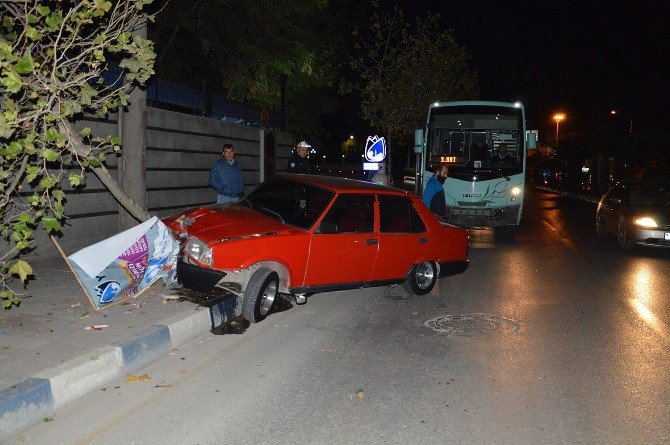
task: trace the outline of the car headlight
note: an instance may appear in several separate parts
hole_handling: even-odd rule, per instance
[[[637,218],[634,220],[634,224],[642,227],[649,228],[654,228],[658,227],[658,225],[654,219],[650,217],[640,217],[642,218]]]
[[[520,195],[522,191],[520,187],[516,186],[515,186],[511,188],[510,192],[512,196],[516,196],[515,197]]]
[[[187,242],[184,250],[188,255],[200,262],[205,264],[212,265],[212,250],[207,244],[200,240],[196,237],[190,237]]]

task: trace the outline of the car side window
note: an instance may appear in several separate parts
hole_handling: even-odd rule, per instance
[[[418,213],[412,204],[411,199],[399,196],[389,196],[379,195],[380,217],[380,231],[383,233],[420,233],[425,231],[425,226]]]
[[[374,195],[350,194],[343,194],[338,197],[322,221],[319,229],[316,233],[369,233],[373,232],[374,214]]]

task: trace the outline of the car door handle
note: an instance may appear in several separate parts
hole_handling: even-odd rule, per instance
[[[428,238],[424,238],[422,237],[417,239],[420,244],[426,243],[430,240]]]
[[[366,239],[366,244],[370,245],[374,245],[378,244],[378,240],[376,239]]]

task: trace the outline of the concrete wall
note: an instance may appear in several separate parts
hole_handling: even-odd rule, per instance
[[[212,164],[220,158],[223,144],[230,143],[236,147],[236,160],[241,164],[247,192],[262,181],[264,158],[268,151],[264,150],[266,141],[274,139],[277,171],[284,171],[292,149],[292,138],[290,134],[275,132],[273,138],[268,138],[267,132],[256,128],[148,107],[147,112],[146,184],[149,214],[164,217],[191,207],[215,203],[216,193],[208,184],[209,171]],[[68,255],[81,248],[99,241],[119,232],[118,204],[93,173],[87,173],[86,186],[78,191],[65,187],[67,199],[65,210],[69,218],[65,224],[59,242]],[[77,128],[90,127],[93,133],[99,135],[119,135],[118,115],[111,115],[106,119],[84,118],[77,123]],[[41,228],[36,231],[37,255],[56,255],[56,249]],[[106,165],[113,177],[118,178],[118,158],[111,154],[107,159]]]

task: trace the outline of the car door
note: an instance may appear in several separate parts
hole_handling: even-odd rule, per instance
[[[305,279],[305,286],[314,286],[341,283],[363,283],[369,281],[371,272],[377,255],[378,245],[378,237],[374,232],[374,194],[340,194],[322,220],[320,225],[312,235]]]
[[[372,281],[379,281],[403,278],[406,273],[413,264],[425,260],[426,245],[429,241],[429,235],[423,222],[409,197],[388,195],[378,195],[379,215],[379,250],[372,275]]]

